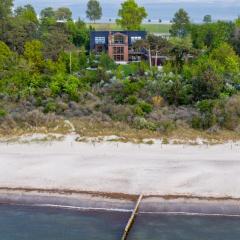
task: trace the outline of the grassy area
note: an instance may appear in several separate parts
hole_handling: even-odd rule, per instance
[[[142,24],[142,29],[147,31],[151,33],[169,33],[169,32],[171,25],[169,24],[154,24],[148,23],[150,24]],[[114,23],[96,23],[94,24],[89,24],[89,26],[91,25],[94,29],[99,30],[121,30],[121,27]]]
[[[142,25],[143,29],[144,29],[149,32],[152,33],[169,33],[169,31],[171,27],[171,25],[169,24],[144,24]]]

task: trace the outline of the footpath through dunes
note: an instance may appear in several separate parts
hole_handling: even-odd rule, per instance
[[[81,191],[127,194],[132,195],[182,195],[203,197],[240,198],[240,148],[238,143],[211,146],[203,145],[196,146],[178,145],[161,145],[159,142],[152,145],[139,145],[128,143],[104,142],[94,144],[88,143],[80,143],[75,141],[75,136],[68,136],[62,141],[56,141],[37,143],[32,142],[27,144],[13,143],[0,143],[0,187],[5,188],[54,189],[60,190]]]

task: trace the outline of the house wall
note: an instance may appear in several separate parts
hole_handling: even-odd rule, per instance
[[[123,45],[125,46],[121,45],[110,45],[108,49],[108,54],[110,58],[114,59],[113,48],[116,47],[123,47],[124,49],[124,62],[128,62],[129,60],[129,54],[128,45]]]
[[[124,62],[128,62],[129,58],[128,51],[129,46],[128,41],[128,35],[118,32],[114,33],[110,33],[108,37],[108,52],[109,56],[114,60],[117,60],[115,59],[114,59],[114,48],[123,48],[123,54],[115,54],[116,55],[123,55],[123,60]],[[113,42],[115,36],[119,36],[123,37],[123,43],[121,44],[117,44]]]
[[[121,44],[122,47],[124,47],[124,61],[127,62],[129,61],[129,47],[133,46],[132,45],[131,38],[134,37],[139,36],[143,39],[145,39],[147,33],[144,31],[100,31],[91,31],[90,36],[90,50],[95,50],[96,48],[95,38],[98,37],[104,37],[105,39],[105,44],[103,44],[103,48],[107,51],[110,57],[113,58],[113,47],[117,47],[120,46],[120,45],[116,44],[111,44],[111,37],[116,34],[121,34],[125,36],[125,43],[123,44]]]

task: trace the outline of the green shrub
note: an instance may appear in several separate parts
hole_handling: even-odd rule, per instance
[[[160,74],[151,81],[147,81],[147,84],[146,82],[148,93],[149,91],[152,96],[157,96],[159,95],[163,97],[170,104],[180,105],[181,104],[190,104],[192,99],[192,85],[186,81],[183,77],[177,74],[170,73],[168,74],[163,73],[161,74]]]
[[[53,95],[57,95],[61,93],[63,89],[63,85],[65,81],[65,74],[59,73],[55,75],[54,75],[51,80],[50,86],[49,86],[51,90]]]
[[[144,81],[140,80],[141,81],[132,81],[128,79],[125,79],[123,82],[123,94],[125,94],[127,96],[132,95],[136,93],[140,93],[138,92],[143,88],[145,84]]]
[[[223,105],[221,110],[220,108],[221,111],[219,111],[220,115],[219,118],[223,120],[222,122],[221,120],[221,126],[222,126],[227,129],[231,130],[235,130],[240,124],[240,95],[234,95],[225,101],[224,106]]]
[[[163,138],[162,140],[162,144],[166,145],[169,144],[169,140],[167,138]]]
[[[44,109],[44,113],[55,112],[57,108],[56,103],[52,101],[49,101],[46,105]]]
[[[176,125],[174,121],[170,120],[164,120],[166,121],[162,121],[158,123],[158,128],[161,132],[165,133],[169,133],[173,131],[175,128],[176,130]]]
[[[197,107],[201,113],[212,113],[213,109],[215,105],[215,101],[211,100],[203,100],[197,103]]]
[[[136,106],[134,112],[137,116],[144,116],[144,113],[141,107],[140,106]]]
[[[98,81],[97,71],[96,71],[87,70],[82,72],[83,76],[81,78],[83,83],[84,82],[86,84],[92,85],[99,82]]]
[[[132,105],[136,104],[138,99],[137,98],[136,96],[132,95],[128,97],[127,100],[128,104]]]
[[[143,101],[139,103],[139,107],[141,108],[143,112],[148,114],[148,113],[152,112],[153,108],[151,104],[146,103],[146,102]]]
[[[101,55],[99,61],[99,67],[100,67],[106,70],[112,70],[116,69],[116,65],[114,61],[107,55],[109,54],[105,54],[105,53]]]
[[[2,118],[6,116],[7,114],[7,113],[4,109],[0,108],[0,118]]]
[[[201,117],[197,116],[194,116],[192,119],[191,124],[194,129],[201,129],[202,127],[202,121]]]
[[[64,84],[63,89],[65,93],[67,93],[70,99],[71,100],[78,101],[79,99],[80,91],[84,89],[84,86],[78,78],[74,76],[69,76],[67,80]]]
[[[199,119],[195,118],[193,118],[192,122],[192,126],[197,128],[208,129],[217,124],[217,117],[214,112],[214,108],[217,104],[217,102],[213,100],[203,100],[197,104],[197,107],[200,113],[201,114]]]
[[[138,129],[147,129],[152,131],[156,131],[157,129],[157,125],[155,123],[148,121],[143,117],[136,117],[133,122],[133,126]]]

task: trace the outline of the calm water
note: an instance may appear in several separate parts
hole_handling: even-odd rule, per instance
[[[81,211],[58,209],[0,205],[0,239],[3,240],[115,240],[119,240],[130,213]],[[153,214],[139,214],[128,240],[236,240],[240,239],[240,218],[232,217],[211,217],[189,216],[172,216]]]
[[[107,212],[92,212],[57,209],[15,206],[0,205],[0,239],[3,240],[116,240],[120,240],[122,231],[126,222],[128,221],[129,213]]]
[[[129,240],[236,240],[240,239],[240,218],[232,217],[220,217],[212,216],[214,217],[188,216],[162,215],[150,214],[152,215],[144,214],[146,215],[141,215],[137,218],[134,226],[129,237]]]

